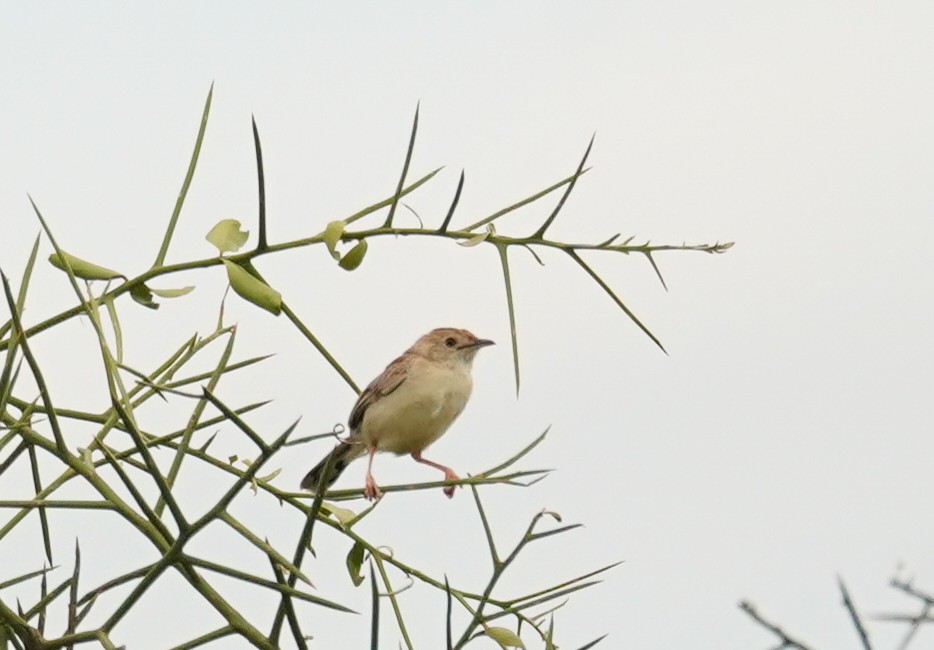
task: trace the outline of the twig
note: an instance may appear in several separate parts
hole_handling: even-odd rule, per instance
[[[742,601],[738,607],[748,615],[761,626],[767,629],[779,638],[780,642],[779,648],[791,648],[799,650],[812,650],[810,647],[791,637],[781,628],[765,619],[760,615],[752,604],[747,601]]]

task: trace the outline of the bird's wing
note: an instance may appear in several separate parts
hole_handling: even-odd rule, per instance
[[[410,360],[404,355],[391,362],[382,373],[368,385],[360,395],[351,412],[349,419],[349,425],[352,433],[360,426],[365,412],[370,405],[382,397],[388,395],[394,391],[403,383],[406,378]]]

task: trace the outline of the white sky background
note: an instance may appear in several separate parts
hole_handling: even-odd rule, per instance
[[[545,269],[519,249],[511,253],[524,382],[516,401],[502,277],[493,247],[463,249],[448,241],[375,239],[363,266],[351,275],[337,268],[320,247],[262,259],[257,266],[362,385],[420,334],[436,325],[462,326],[501,343],[477,358],[473,402],[448,435],[428,455],[467,474],[496,465],[551,424],[551,435],[523,465],[559,470],[534,488],[484,490],[501,546],[509,548],[532,514],[545,507],[586,528],[539,544],[504,585],[503,596],[614,561],[625,560],[598,588],[575,596],[556,618],[559,644],[572,649],[607,631],[606,648],[766,648],[773,639],[735,608],[742,597],[815,647],[854,647],[857,642],[835,587],[840,573],[864,614],[915,608],[885,586],[898,567],[934,592],[931,417],[934,242],[934,7],[924,2],[511,3],[507,6],[414,3],[349,10],[300,4],[226,3],[224,9],[186,3],[2,4],[0,17],[0,267],[17,285],[38,225],[25,196],[31,193],[67,251],[132,275],[146,270],[155,256],[185,170],[208,86],[216,82],[213,108],[198,170],[168,258],[176,262],[213,255],[203,236],[219,218],[239,218],[255,237],[256,187],[250,114],[256,115],[264,147],[270,240],[302,237],[393,193],[418,100],[422,117],[410,178],[445,164],[445,170],[407,201],[429,225],[440,223],[463,167],[467,180],[455,223],[465,225],[572,174],[593,131],[597,133],[591,165],[549,234],[565,240],[598,242],[617,232],[660,243],[737,241],[724,257],[675,252],[657,257],[671,291],[665,294],[645,260],[607,254],[586,257],[667,346],[666,358],[565,255],[544,254]],[[239,323],[238,357],[274,352],[278,356],[224,385],[223,396],[236,404],[255,396],[277,400],[250,419],[270,440],[298,416],[305,435],[344,421],[355,396],[290,326],[232,297],[227,320]],[[450,503],[437,491],[386,499],[360,530],[431,573],[480,589],[489,564],[471,496],[462,489]],[[154,312],[121,302],[129,362],[149,369],[194,331],[211,332],[225,279],[217,268],[159,281],[158,286],[197,285],[197,291]],[[318,647],[367,647],[369,590],[351,588],[343,567],[346,545],[321,533],[318,557],[305,565],[321,591],[365,612],[361,618],[303,610]],[[74,535],[81,535],[86,588],[103,579],[101,564],[122,572],[154,559],[149,548],[121,539],[106,514],[58,515],[52,520],[59,574],[70,571]],[[174,576],[152,593],[115,635],[133,650],[164,647],[218,626],[211,610],[187,602]],[[62,406],[106,408],[91,327],[77,323],[33,341],[43,363],[61,356],[51,388]],[[31,324],[74,304],[64,276],[47,265],[45,242],[25,317]],[[419,587],[402,597],[418,647],[441,647],[443,600]],[[289,553],[302,524],[269,499],[242,500],[240,512]],[[23,530],[17,559],[0,555],[0,580],[42,565],[36,529]],[[292,487],[329,444],[283,453],[277,485]],[[375,475],[384,484],[437,478],[409,460],[379,457]],[[501,233],[531,233],[555,204],[552,198],[500,221]],[[192,465],[186,475],[192,506],[229,483]],[[28,473],[0,477],[2,493],[29,495]],[[898,628],[875,625],[878,647],[892,647]],[[342,477],[339,487],[362,485],[361,462]],[[230,429],[229,450],[245,457],[253,452]],[[396,647],[388,608],[383,614],[385,647]],[[267,599],[245,605],[269,618],[273,607]],[[397,224],[417,225],[409,211],[399,209]],[[179,426],[150,419],[150,428]]]

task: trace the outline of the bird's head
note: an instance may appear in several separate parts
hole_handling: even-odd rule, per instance
[[[452,365],[464,364],[470,367],[477,352],[480,348],[495,344],[491,340],[479,338],[467,330],[452,328],[438,328],[423,336],[411,347],[410,352],[423,356],[429,359],[448,363]]]

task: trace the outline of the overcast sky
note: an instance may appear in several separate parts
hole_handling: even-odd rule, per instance
[[[460,248],[449,241],[375,239],[361,269],[348,275],[319,246],[265,259],[258,266],[361,385],[425,331],[446,324],[498,341],[475,361],[475,393],[463,417],[427,455],[464,473],[478,473],[509,456],[550,425],[550,435],[522,466],[557,470],[534,488],[484,491],[501,544],[510,545],[533,514],[544,507],[586,527],[539,544],[505,584],[502,596],[624,559],[595,589],[575,596],[555,617],[559,644],[570,649],[607,632],[606,648],[768,648],[773,639],[736,609],[743,598],[815,648],[856,647],[836,587],[838,573],[866,615],[914,607],[885,586],[895,572],[934,592],[932,430],[934,298],[934,6],[927,2],[381,3],[352,9],[314,3],[2,3],[0,11],[0,268],[17,283],[39,226],[26,198],[30,192],[67,251],[134,276],[152,263],[183,178],[208,87],[215,82],[214,102],[200,163],[168,259],[175,262],[214,255],[203,235],[221,218],[241,219],[255,238],[256,184],[250,116],[255,116],[264,143],[270,240],[302,238],[393,193],[417,102],[422,112],[411,177],[445,169],[407,202],[427,224],[440,224],[462,168],[467,178],[455,224],[466,225],[572,174],[594,132],[590,166],[550,232],[557,239],[598,242],[616,233],[658,243],[736,241],[725,256],[675,252],[656,256],[670,291],[666,292],[644,259],[603,253],[586,257],[668,348],[661,353],[565,255],[543,253],[544,269],[520,249],[511,253],[522,370],[522,388],[516,398],[501,272],[493,247]],[[346,419],[355,395],[287,323],[231,297],[226,319],[239,323],[237,356],[278,355],[227,385],[225,397],[276,399],[251,420],[269,439],[299,416],[303,434],[321,432]],[[362,533],[420,567],[476,588],[489,566],[469,491],[448,502],[438,491],[388,499],[361,526]],[[196,330],[210,334],[226,280],[220,268],[165,279],[159,286],[196,285],[196,291],[153,312],[121,301],[129,362],[149,369]],[[168,577],[121,626],[116,640],[134,650],[166,647],[217,626],[208,609],[187,600],[180,578]],[[35,339],[36,354],[56,368],[51,390],[64,406],[106,409],[90,327],[77,323]],[[56,561],[68,572],[75,534],[82,542],[87,587],[100,581],[109,561],[126,571],[153,560],[151,549],[119,540],[106,514],[55,515]],[[305,566],[321,591],[367,612],[369,592],[351,588],[343,567],[346,544],[334,535]],[[25,321],[31,324],[74,304],[64,276],[44,262],[52,248],[44,242]],[[308,612],[317,648],[366,647],[368,618]],[[401,598],[413,618],[416,647],[440,647],[442,600],[415,588]],[[290,549],[303,523],[263,497],[242,507],[264,535]],[[35,529],[22,534],[15,567],[6,540],[0,542],[0,580],[42,565]],[[276,485],[293,487],[331,443],[283,453]],[[406,458],[379,457],[374,470],[383,483],[434,479],[436,474]],[[499,233],[531,233],[555,204],[551,198],[499,221]],[[3,493],[29,495],[26,470],[0,478]],[[361,486],[365,467],[358,462],[337,486]],[[879,648],[899,637],[897,628],[875,625]],[[254,453],[231,431],[230,453]],[[397,635],[386,615],[385,647],[396,647]],[[152,417],[149,427],[169,431],[179,423]],[[200,480],[192,470],[187,489],[211,491]],[[399,225],[418,225],[409,210],[399,210]],[[178,621],[170,630],[154,614]]]

